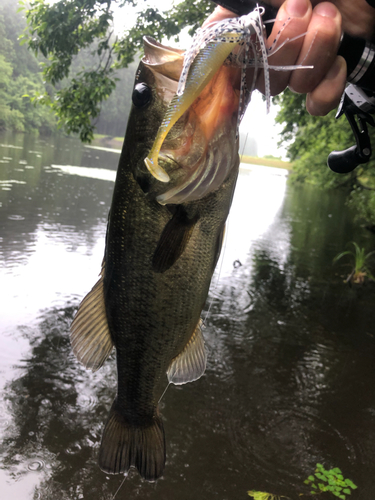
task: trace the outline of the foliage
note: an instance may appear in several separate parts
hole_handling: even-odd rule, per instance
[[[43,64],[43,76],[46,81],[55,86],[60,85],[54,96],[46,92],[34,95],[34,103],[40,103],[50,106],[58,117],[60,126],[64,126],[68,133],[78,133],[83,142],[91,142],[95,125],[92,119],[99,115],[102,101],[108,98],[115,89],[118,69],[129,66],[141,49],[143,36],[150,35],[160,41],[166,37],[177,37],[182,29],[189,26],[194,30],[213,8],[214,4],[208,0],[185,0],[165,12],[150,7],[138,13],[136,24],[120,38],[114,36],[113,25],[114,16],[113,6],[137,5],[137,0],[60,0],[50,5],[47,0],[33,0],[28,4],[22,0],[20,3],[25,12],[28,27],[21,40],[36,54],[42,54],[46,60]],[[83,68],[68,80],[74,60],[80,52],[89,48],[97,63],[95,68]]]
[[[366,277],[372,280],[375,279],[371,273],[368,262],[371,256],[375,254],[375,251],[373,251],[366,253],[364,248],[360,248],[356,242],[351,242],[354,247],[354,251],[349,250],[341,252],[333,258],[333,264],[339,260],[343,257],[347,255],[352,256],[353,260],[353,268],[351,273],[346,280],[347,282],[351,281],[355,283],[363,283]]]
[[[55,127],[55,121],[47,109],[42,109],[35,110],[29,100],[24,95],[28,93],[44,92],[45,89],[37,62],[29,53],[26,47],[20,47],[17,40],[19,35],[25,27],[25,22],[16,12],[16,3],[12,0],[3,0],[0,9],[0,129],[8,129],[20,132],[37,130],[50,133]]]
[[[155,8],[149,8],[144,11],[139,13],[135,26],[125,33],[121,40],[117,41],[114,48],[118,61],[119,66],[125,66],[131,62],[137,52],[141,50],[142,44],[143,36],[151,36],[160,41],[166,37],[173,37],[178,42],[180,31],[186,27],[190,27],[189,32],[191,36],[214,8],[214,4],[208,0],[185,0],[180,3],[172,7],[170,11],[161,11]]]
[[[351,490],[357,489],[357,486],[349,479],[345,479],[342,474],[341,470],[337,467],[329,470],[326,470],[322,464],[317,463],[314,475],[310,475],[304,482],[304,484],[309,485],[312,489],[308,495],[302,493],[298,496],[302,497],[319,495],[323,493],[330,493],[342,500],[346,500],[346,495],[351,495]],[[288,497],[275,495],[265,492],[250,490],[247,494],[255,500],[280,500]]]
[[[327,470],[318,462],[314,475],[310,475],[304,482],[305,484],[310,485],[312,489],[310,493],[313,495],[317,495],[325,492],[329,492],[342,500],[346,500],[346,495],[351,495],[351,490],[357,489],[357,486],[349,479],[344,479],[341,470],[338,468]]]
[[[255,500],[281,500],[281,498],[285,498],[285,497],[274,495],[271,494],[266,492],[262,492],[251,490],[252,491],[248,491],[248,495],[251,497]]]
[[[281,135],[281,141],[288,143],[288,156],[293,163],[293,181],[307,181],[325,187],[335,187],[345,182],[353,183],[357,173],[339,176],[331,171],[327,166],[327,156],[333,150],[345,149],[354,142],[349,124],[344,118],[339,123],[335,118],[334,111],[324,118],[310,116],[305,107],[305,95],[295,94],[288,90],[274,100],[280,105],[280,110],[275,121],[284,125]]]
[[[359,221],[365,221],[368,228],[374,231],[375,227],[375,190],[369,189],[365,189],[359,185],[354,187],[350,194],[348,201],[348,205],[354,208],[355,210],[356,219]]]
[[[354,171],[348,174],[336,174],[327,167],[327,157],[330,152],[336,150],[343,150],[354,144],[355,140],[349,124],[345,117],[340,117],[337,121],[334,110],[325,117],[314,117],[309,115],[305,106],[305,96],[293,93],[288,90],[273,100],[280,106],[276,121],[283,125],[280,143],[287,143],[288,156],[293,162],[293,172],[291,176],[291,181],[308,182],[326,188],[347,187],[351,205],[356,209],[358,218],[364,218],[375,227],[375,159],[364,165],[358,166]],[[375,129],[370,127],[369,131],[371,140],[374,144],[375,138]]]

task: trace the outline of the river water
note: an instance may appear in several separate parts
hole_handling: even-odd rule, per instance
[[[71,355],[68,332],[70,323],[81,299],[97,279],[103,254],[105,231],[119,153],[85,147],[74,139],[60,138],[52,140],[4,133],[0,135],[0,487],[2,500],[54,499],[125,499],[236,500],[248,498],[247,490],[265,491],[295,499],[308,490],[303,482],[314,470],[317,462],[328,468],[337,467],[358,486],[352,499],[374,500],[375,496],[375,286],[369,282],[352,288],[342,282],[351,269],[340,264],[332,265],[332,258],[354,240],[369,250],[375,248],[375,237],[355,223],[341,192],[323,192],[311,187],[289,187],[285,170],[247,166],[240,175],[227,230],[224,252],[213,280],[204,316],[208,363],[205,376],[195,383],[168,388],[161,405],[167,440],[167,462],[164,477],[152,485],[143,481],[132,471],[116,495],[123,478],[102,473],[96,463],[101,434],[115,391],[116,380],[113,356],[97,374],[85,370]]]

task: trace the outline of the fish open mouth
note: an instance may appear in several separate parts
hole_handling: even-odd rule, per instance
[[[203,89],[192,94],[179,96],[175,94],[183,63],[183,52],[162,45],[147,37],[144,42],[145,46],[145,55],[142,62],[154,72],[158,94],[169,107],[167,113],[173,110],[176,101],[186,107],[177,121],[160,140],[155,163],[152,159],[152,152],[145,161],[148,169],[162,184],[161,188],[162,192],[155,197],[160,204],[176,204],[197,200],[218,189],[229,174],[238,157],[237,120],[239,101],[239,73],[238,68],[222,65],[212,76]],[[163,122],[168,123],[168,113]],[[168,79],[169,85],[165,85]]]

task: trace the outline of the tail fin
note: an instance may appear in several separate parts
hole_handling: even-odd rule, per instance
[[[121,473],[125,473],[129,470],[131,466],[135,467],[143,478],[149,481],[154,481],[162,475],[164,468],[166,457],[165,438],[163,424],[160,416],[156,414],[151,421],[146,424],[138,426],[128,423],[117,407],[117,399],[113,404],[103,433],[99,455],[99,466],[105,472],[113,474]]]

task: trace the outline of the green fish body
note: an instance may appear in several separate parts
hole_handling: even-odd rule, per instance
[[[235,128],[237,103],[217,128],[217,134],[201,147],[202,138],[199,106],[181,118],[168,135],[163,145],[165,149],[163,168],[167,171],[172,185],[189,175],[189,162],[212,160],[212,147],[229,173],[218,188],[199,199],[178,204],[160,204],[156,198],[166,186],[151,175],[144,162],[152,146],[168,106],[176,90],[183,59],[182,52],[162,46],[151,39],[145,39],[145,55],[137,72],[133,96],[133,103],[117,174],[107,231],[105,254],[100,279],[82,302],[71,327],[71,340],[74,353],[85,366],[94,371],[100,368],[115,345],[116,350],[118,379],[117,394],[104,430],[99,455],[99,465],[106,473],[126,473],[131,466],[137,468],[141,476],[152,482],[162,475],[166,457],[163,423],[158,410],[158,401],[168,382],[183,384],[197,379],[205,372],[206,358],[200,318],[221,248],[226,218],[228,214],[238,173],[239,162]],[[203,95],[201,105],[206,106],[208,98]],[[177,151],[169,161],[168,152],[172,150]],[[189,150],[194,152],[189,161]],[[186,136],[190,142],[186,148]]]

